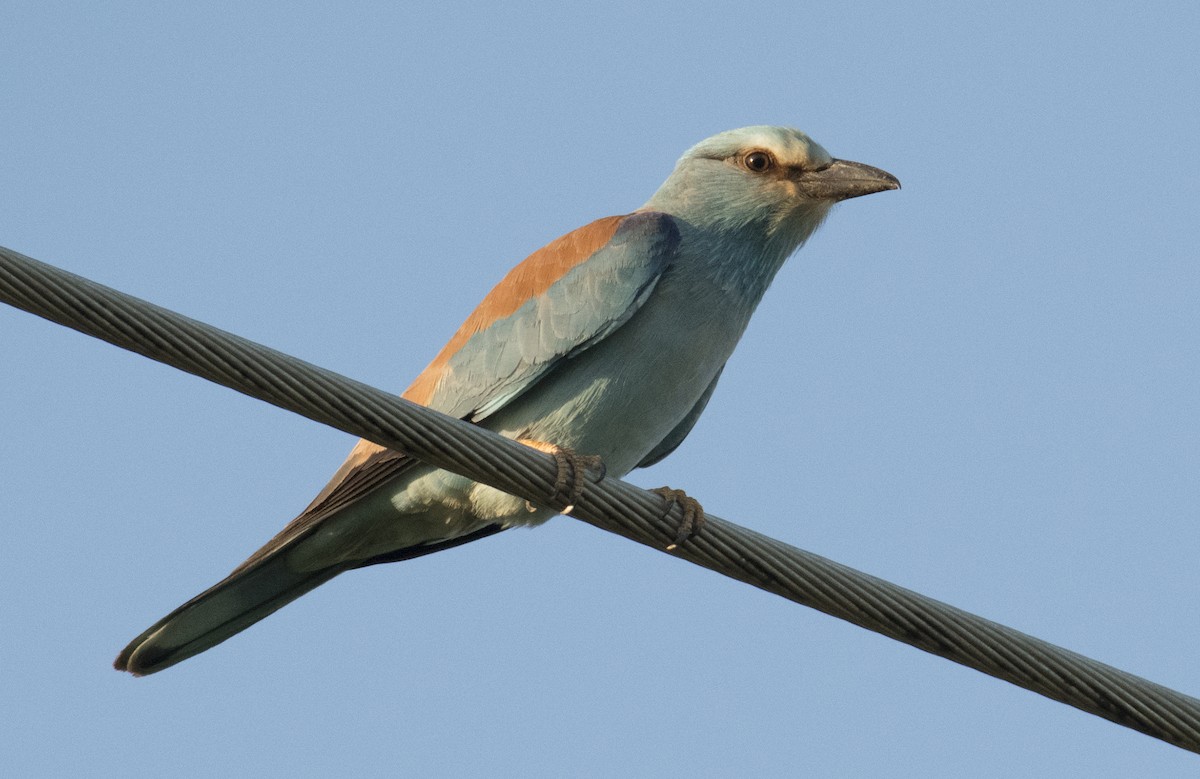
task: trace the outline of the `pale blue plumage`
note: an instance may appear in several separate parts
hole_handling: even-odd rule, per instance
[[[506,435],[600,456],[613,477],[656,462],[680,445],[697,422],[756,306],[781,265],[818,227],[836,201],[899,187],[893,176],[868,166],[836,160],[803,133],[785,128],[759,126],[719,134],[692,147],[644,207],[631,215],[602,219],[571,233],[532,255],[500,282],[404,396]],[[447,548],[516,525],[534,525],[553,516],[553,508],[528,509],[526,501],[361,441],[325,489],[302,514],[225,579],[149,628],[122,652],[115,665],[136,674],[153,673],[207,649],[343,571]]]
[[[638,462],[637,467],[648,467],[662,460],[681,445],[698,421],[714,392],[724,366],[722,366],[688,413],[657,446]]]
[[[678,232],[669,218],[653,212],[626,216],[608,243],[553,283],[543,294],[529,300],[513,314],[497,321],[475,335],[449,360],[447,374],[429,402],[430,407],[450,415],[479,422],[512,401],[563,360],[571,359],[624,324],[644,303],[670,261],[678,242]]]

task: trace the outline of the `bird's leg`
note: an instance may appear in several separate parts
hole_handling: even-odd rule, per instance
[[[679,504],[683,511],[683,515],[674,542],[666,547],[667,551],[673,550],[679,545],[698,534],[704,525],[705,518],[702,506],[696,499],[691,497],[682,490],[665,487],[649,490],[664,498],[665,504],[662,516],[666,516],[674,505]]]
[[[601,458],[595,455],[581,455],[570,449],[539,440],[520,438],[518,442],[535,449],[552,455],[556,461],[557,473],[551,503],[561,514],[569,514],[583,495],[586,484],[586,475],[588,470],[599,471],[595,481],[599,482],[606,474],[606,468]]]

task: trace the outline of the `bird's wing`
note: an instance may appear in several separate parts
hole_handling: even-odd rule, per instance
[[[712,396],[724,367],[723,365],[696,403],[686,416],[681,421],[659,444],[638,463],[637,467],[648,467],[662,460],[680,446],[695,425]]]
[[[556,240],[520,263],[495,287],[409,389],[404,397],[456,417],[479,422],[526,391],[559,361],[570,358],[608,336],[631,317],[651,293],[679,243],[679,231],[671,218],[663,213],[643,212],[601,219]]]
[[[641,212],[598,220],[555,240],[520,263],[489,293],[445,347],[403,395],[408,399],[457,417],[479,421],[519,396],[557,363],[590,347],[627,321],[648,296],[670,260],[680,236],[671,218],[662,213]],[[233,572],[241,572],[303,535],[323,521],[418,464],[415,458],[361,439],[327,485],[301,514]]]

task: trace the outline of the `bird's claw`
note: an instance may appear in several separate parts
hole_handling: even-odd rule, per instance
[[[554,487],[550,499],[550,504],[563,514],[570,514],[582,497],[586,487],[588,471],[596,471],[595,483],[600,481],[606,476],[606,466],[598,455],[581,455],[570,449],[553,444],[532,439],[519,439],[521,443],[548,454],[554,457],[557,469]],[[535,509],[527,502],[530,511]]]
[[[701,504],[682,490],[665,487],[649,490],[663,497],[665,502],[664,509],[662,516],[666,517],[673,506],[678,504],[683,509],[683,515],[674,542],[666,547],[666,551],[671,551],[700,532],[705,522],[705,516]]]

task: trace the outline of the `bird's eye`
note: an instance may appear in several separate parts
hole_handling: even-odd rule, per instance
[[[759,173],[764,172],[772,167],[773,161],[771,157],[768,153],[761,151],[754,151],[749,153],[744,157],[743,162],[746,168],[753,172]]]

